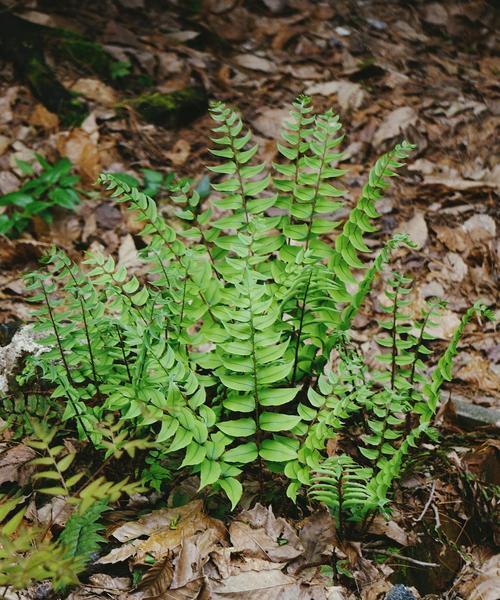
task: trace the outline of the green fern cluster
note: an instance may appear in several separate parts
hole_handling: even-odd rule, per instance
[[[342,176],[341,125],[333,111],[314,115],[310,99],[302,95],[294,102],[272,170],[256,160],[258,148],[236,112],[219,102],[212,105],[214,154],[221,162],[208,168],[213,174],[213,195],[205,201],[185,183],[177,187],[172,199],[177,208],[175,220],[166,221],[152,199],[112,173],[99,178],[117,202],[125,203],[143,225],[144,248],[140,252],[148,275],[139,278],[101,254],[89,255],[82,266],[75,265],[62,252],[54,251],[47,259],[48,269],[30,277],[35,300],[43,305],[37,313],[37,327],[52,350],[30,359],[24,378],[39,376],[64,405],[63,420],[77,429],[79,436],[109,457],[121,447],[145,456],[145,480],[152,481],[152,462],[168,474],[179,470],[199,475],[201,489],[207,486],[226,493],[233,507],[240,501],[245,477],[255,475],[263,482],[266,467],[289,478],[288,495],[295,500],[302,486],[311,486],[311,495],[330,504],[335,515],[360,520],[367,512],[384,508],[409,448],[429,429],[442,382],[447,378],[459,335],[474,312],[488,314],[483,306],[471,308],[433,375],[432,385],[425,385],[424,364],[432,322],[439,307],[433,305],[415,323],[409,321],[404,309],[410,281],[396,273],[387,283],[387,319],[382,322],[380,370],[369,369],[349,335],[350,325],[395,246],[413,243],[401,234],[389,240],[372,260],[366,237],[376,230],[377,202],[414,146],[405,141],[377,160],[345,222],[341,220],[345,191],[338,182]],[[327,458],[328,441],[355,437],[357,451],[346,453],[340,443],[332,457]]]

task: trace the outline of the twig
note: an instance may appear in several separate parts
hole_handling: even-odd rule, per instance
[[[422,520],[430,506],[433,498],[436,486],[436,482],[434,481],[433,481],[429,497],[421,513],[415,522],[419,522]]]
[[[409,557],[396,553],[394,553],[384,550],[372,549],[374,550],[366,549],[368,552],[381,554],[388,557],[397,558],[415,565],[426,567],[439,567],[439,564],[435,563],[421,561],[413,558]]]

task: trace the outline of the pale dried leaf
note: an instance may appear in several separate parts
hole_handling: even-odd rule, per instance
[[[284,120],[289,118],[289,109],[272,108],[270,109],[263,109],[260,113],[252,122],[254,129],[266,137],[274,140],[279,138]]]
[[[165,155],[175,166],[179,166],[184,165],[190,154],[191,150],[191,146],[189,142],[182,139],[178,139],[170,152],[166,152]]]
[[[336,81],[332,81],[315,84],[306,89],[306,94],[315,95],[317,94],[325,96],[337,95],[337,99],[340,106],[344,111],[351,109],[358,109],[363,103],[365,94],[361,85],[347,80],[340,80]]]
[[[80,94],[86,98],[97,102],[106,106],[111,106],[115,104],[117,100],[116,95],[113,89],[99,80],[94,78],[79,78],[72,87],[71,90]]]
[[[417,244],[418,250],[424,247],[428,238],[428,228],[423,213],[417,211],[412,218],[398,228],[398,232],[405,233]]]
[[[418,117],[417,114],[413,108],[408,106],[405,106],[398,108],[388,114],[375,133],[373,139],[373,146],[378,147],[385,141],[402,136],[411,125],[415,125]]]
[[[387,521],[382,515],[376,515],[372,520],[368,531],[373,534],[378,535],[383,535],[403,546],[407,546],[409,543],[408,535],[395,521],[391,520]]]
[[[262,71],[262,72],[271,73],[275,71],[276,67],[274,63],[264,58],[257,56],[253,54],[241,54],[234,57],[234,61],[240,66],[251,70]]]
[[[249,571],[236,575],[230,577],[219,582],[210,581],[210,598],[213,600],[244,600],[261,600],[264,598],[267,600],[298,600],[300,592],[299,586],[295,579],[286,575],[280,571],[276,570],[268,570],[266,571]]]
[[[41,127],[47,130],[51,130],[57,128],[59,124],[59,119],[57,115],[53,113],[48,111],[42,104],[37,104],[31,114],[30,118],[30,122],[32,125]]]
[[[132,235],[128,234],[122,239],[118,252],[118,267],[123,266],[128,269],[137,267],[142,264],[139,258],[136,246]]]

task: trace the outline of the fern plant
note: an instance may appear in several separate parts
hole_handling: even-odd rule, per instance
[[[259,150],[238,114],[222,103],[214,103],[210,111],[215,122],[212,154],[221,161],[211,166],[213,194],[207,199],[183,181],[172,194],[177,217],[166,220],[152,198],[115,174],[102,174],[100,181],[117,201],[126,204],[143,225],[141,258],[148,265],[146,277],[138,278],[108,256],[93,254],[78,266],[56,249],[46,258],[47,268],[30,276],[37,310],[37,327],[50,351],[29,359],[23,378],[38,377],[52,390],[52,397],[63,404],[65,425],[75,429],[82,441],[109,456],[110,438],[117,447],[129,440],[147,440],[147,444],[131,444],[143,459],[144,480],[159,488],[174,472],[199,475],[200,487],[225,492],[234,509],[240,499],[246,477],[256,477],[263,487],[268,471],[281,473],[289,479],[287,494],[295,501],[303,486],[311,486],[311,497],[328,502],[337,519],[363,519],[369,511],[386,509],[393,483],[412,444],[428,430],[437,407],[440,386],[448,376],[461,332],[474,313],[490,315],[485,307],[477,305],[469,311],[434,373],[431,385],[425,385],[424,364],[432,322],[439,307],[434,305],[413,325],[404,313],[410,280],[396,273],[387,283],[387,320],[382,322],[381,369],[370,368],[349,334],[351,324],[393,249],[402,244],[413,247],[410,238],[396,234],[371,261],[367,237],[376,231],[377,203],[414,146],[404,141],[376,161],[346,220],[339,218],[345,208],[341,144],[343,137],[338,116],[331,111],[315,115],[309,98],[302,96],[295,101],[278,147],[278,158],[270,170],[256,159]],[[342,441],[350,437],[357,443],[343,446]],[[149,443],[155,446],[146,458]]]

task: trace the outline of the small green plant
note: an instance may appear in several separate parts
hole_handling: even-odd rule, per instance
[[[7,211],[0,214],[0,234],[15,236],[23,232],[29,225],[34,216],[39,216],[47,222],[52,222],[52,208],[58,206],[72,210],[79,204],[80,199],[75,187],[79,180],[78,176],[71,174],[72,165],[68,158],[61,159],[56,164],[50,165],[41,155],[35,154],[42,169],[41,173],[35,176],[33,168],[28,162],[18,160],[18,165],[24,174],[33,178],[24,183],[18,191],[9,193],[0,197],[0,207],[7,207]]]
[[[377,160],[346,220],[338,218],[346,193],[337,183],[344,173],[340,148],[343,138],[339,118],[331,110],[315,116],[309,97],[296,99],[278,147],[279,157],[271,172],[254,160],[258,149],[237,113],[219,102],[212,105],[214,154],[222,163],[209,167],[215,178],[208,200],[186,182],[179,185],[171,198],[177,207],[176,218],[165,221],[152,198],[117,175],[105,174],[99,179],[117,201],[126,204],[143,225],[141,258],[149,265],[147,278],[140,280],[108,256],[91,253],[80,267],[58,250],[46,258],[48,269],[30,275],[30,288],[39,304],[36,327],[49,351],[29,359],[23,378],[38,377],[52,390],[52,399],[62,403],[65,427],[74,427],[81,440],[108,456],[110,439],[115,453],[131,438],[133,450],[146,451],[136,440],[151,440],[155,447],[142,461],[143,479],[155,489],[184,474],[198,474],[201,487],[225,493],[233,508],[238,504],[246,479],[256,478],[262,487],[272,473],[280,473],[289,480],[287,494],[294,502],[304,486],[310,490],[310,497],[327,503],[342,529],[347,520],[362,521],[371,513],[388,510],[393,482],[398,478],[408,452],[430,429],[442,382],[451,378],[451,365],[461,333],[474,314],[491,316],[485,306],[475,305],[467,313],[429,380],[424,371],[432,327],[441,305],[432,303],[417,320],[406,313],[410,279],[396,273],[386,281],[387,318],[381,321],[380,368],[372,368],[350,335],[351,324],[377,277],[398,245],[414,246],[409,238],[399,234],[388,240],[370,263],[366,237],[376,230],[377,202],[414,147],[405,141]],[[326,450],[336,444],[336,451],[329,457]]]

